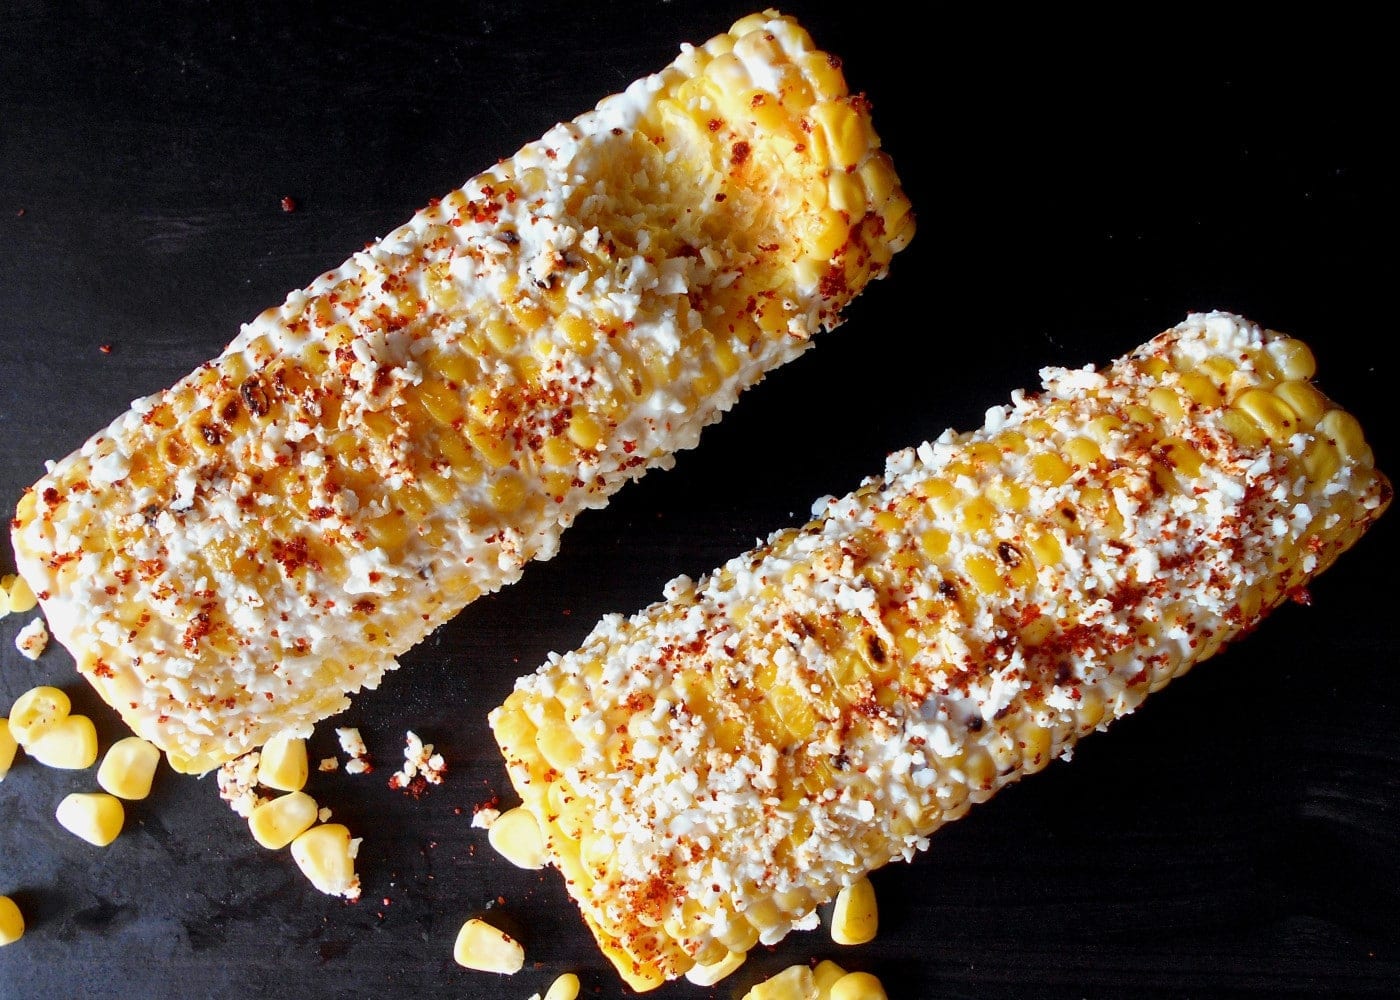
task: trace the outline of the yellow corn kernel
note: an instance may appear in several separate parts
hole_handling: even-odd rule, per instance
[[[519,972],[524,966],[524,951],[521,944],[504,932],[480,919],[473,918],[465,922],[459,931],[454,945],[453,956],[457,964],[473,970],[509,975]]]
[[[1076,467],[1083,468],[1094,465],[1100,458],[1102,453],[1097,443],[1086,437],[1075,437],[1066,442],[1064,449],[1065,454]]]
[[[746,953],[727,951],[718,961],[708,964],[695,964],[685,974],[685,978],[693,984],[704,987],[712,986],[727,977],[743,965],[746,959]]]
[[[603,429],[598,419],[585,411],[579,410],[573,414],[567,427],[567,436],[581,449],[588,451],[594,451],[602,437]]]
[[[103,847],[114,841],[121,831],[124,821],[124,810],[120,800],[110,794],[100,793],[74,793],[67,796],[61,801],[56,811],[55,816],[60,825],[75,835],[96,846]]]
[[[143,800],[149,795],[160,758],[160,751],[152,744],[139,737],[133,736],[118,741],[109,748],[97,773],[98,784],[107,792],[124,800]]]
[[[462,418],[464,410],[459,394],[442,381],[430,378],[425,380],[417,389],[420,403],[431,417],[440,424],[449,425]]]
[[[1153,411],[1173,421],[1180,421],[1185,415],[1177,393],[1170,389],[1160,386],[1149,391],[1148,396],[1148,404]]]
[[[765,981],[756,985],[744,996],[744,1000],[817,1000],[818,995],[812,969],[806,965],[792,965]]]
[[[1063,551],[1055,535],[1048,531],[1039,531],[1033,530],[1028,533],[1027,543],[1036,562],[1041,565],[1056,565],[1063,559]]]
[[[1345,410],[1333,409],[1326,413],[1318,423],[1317,432],[1334,443],[1340,452],[1349,462],[1368,467],[1374,463],[1371,449],[1365,440],[1363,431],[1357,419]]]
[[[832,985],[830,992],[830,1000],[888,1000],[888,995],[879,979],[868,972],[853,972],[846,975]]]
[[[39,686],[22,693],[11,706],[9,717],[9,726],[11,734],[18,743],[27,749],[30,743],[68,715],[71,707],[70,699],[62,690],[48,686]]]
[[[1106,414],[1092,419],[1086,429],[1087,434],[1101,446],[1109,443],[1117,433],[1122,431],[1125,425],[1121,419],[1110,414]]]
[[[962,511],[963,523],[966,530],[971,533],[991,529],[995,522],[999,512],[995,504],[989,498],[978,496],[971,499],[964,507]]]
[[[305,741],[299,737],[277,736],[266,741],[261,750],[257,781],[266,787],[289,792],[300,791],[305,785],[309,775],[309,764]]]
[[[514,474],[507,473],[499,476],[490,484],[487,493],[487,498],[493,509],[502,514],[510,514],[520,509],[527,497],[526,485],[522,477]]]
[[[1297,430],[1297,416],[1283,400],[1269,390],[1254,388],[1241,393],[1234,405],[1247,414],[1270,439],[1277,443],[1285,443]]]
[[[1054,487],[1060,485],[1068,479],[1071,473],[1071,469],[1059,455],[1048,452],[1041,452],[1033,456],[1030,461],[1030,472],[1042,485]]]
[[[69,715],[59,720],[25,745],[26,752],[38,762],[50,767],[75,770],[88,768],[96,761],[98,749],[97,734],[93,723],[88,717],[81,715]]]
[[[37,600],[27,581],[21,576],[16,576],[9,587],[9,611],[13,613],[25,613],[33,609],[37,604]]]
[[[1304,381],[1286,381],[1275,387],[1274,393],[1298,415],[1304,426],[1302,429],[1310,428],[1318,422],[1328,409],[1328,404],[1324,396],[1309,383]]]
[[[8,896],[0,895],[0,947],[11,944],[20,939],[24,935],[25,923],[22,914],[14,900]]]
[[[18,745],[11,733],[8,721],[5,717],[0,717],[0,781],[3,781],[11,767],[16,754]]]
[[[985,595],[992,596],[1003,594],[1006,588],[998,563],[989,556],[982,553],[974,553],[965,559],[964,566],[966,573],[978,590]]]
[[[253,809],[248,820],[252,836],[258,844],[265,848],[275,850],[285,847],[310,828],[317,821],[318,805],[310,796],[300,791],[292,791],[287,794],[265,802]]]
[[[1262,447],[1265,442],[1265,436],[1256,423],[1244,412],[1237,408],[1230,408],[1224,412],[1221,418],[1222,425],[1239,444],[1246,448],[1255,449]]]
[[[354,869],[354,859],[358,846],[358,840],[352,841],[348,828],[341,824],[324,824],[307,829],[291,842],[291,851],[293,858],[300,869],[318,890],[326,894],[344,896],[350,894],[357,884]]]
[[[949,532],[941,529],[934,528],[923,532],[920,538],[920,545],[926,555],[933,560],[939,559],[946,553],[950,540]]]
[[[518,807],[501,814],[488,829],[488,840],[493,848],[516,867],[529,870],[536,870],[544,868],[548,857],[540,830],[533,814],[523,807]]]
[[[878,927],[878,913],[874,889],[868,878],[863,877],[839,891],[832,916],[831,937],[835,943],[843,945],[858,945],[874,940]]]
[[[986,496],[996,506],[1005,510],[1020,511],[1025,509],[1029,501],[1029,491],[1023,486],[1013,481],[1003,480],[993,483],[987,487]]]
[[[1182,373],[1179,382],[1181,389],[1195,404],[1209,408],[1219,407],[1222,401],[1221,393],[1214,382],[1207,376],[1194,372]]]
[[[1316,361],[1309,347],[1301,341],[1290,338],[1284,338],[1271,342],[1266,348],[1267,356],[1272,360],[1284,380],[1303,380],[1310,379],[1316,374]]]
[[[565,973],[556,978],[544,995],[543,1000],[577,1000],[580,990],[580,982],[577,975],[573,973]]]
[[[813,973],[815,984],[817,988],[819,1000],[829,1000],[832,987],[848,973],[836,963],[830,960],[823,960],[817,964]]]
[[[1341,467],[1341,455],[1335,443],[1325,437],[1317,436],[1306,448],[1303,458],[1304,468],[1313,482],[1321,482],[1331,479]]]
[[[567,312],[559,317],[558,324],[559,330],[566,342],[580,355],[585,355],[591,352],[596,342],[596,335],[592,326],[586,319],[574,312]]]

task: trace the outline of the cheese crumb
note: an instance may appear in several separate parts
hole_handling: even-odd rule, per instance
[[[31,661],[38,660],[46,648],[49,640],[49,634],[42,619],[37,618],[23,627],[16,637],[15,644],[21,654]]]
[[[406,732],[405,762],[402,768],[390,777],[388,784],[391,789],[401,789],[416,795],[422,792],[426,784],[441,785],[446,768],[444,757],[433,752],[433,744],[424,744],[414,732],[410,730]]]
[[[328,772],[337,770],[339,766],[338,760],[334,757],[322,758],[318,765],[318,771],[323,772]]]
[[[217,783],[221,798],[228,803],[235,813],[244,818],[248,818],[254,809],[268,800],[256,793],[257,776],[261,755],[257,750],[222,764],[217,773]]]
[[[501,814],[500,810],[487,806],[483,806],[474,810],[471,827],[489,830]]]
[[[336,728],[336,734],[342,751],[350,758],[347,762],[345,769],[347,774],[357,774],[371,772],[373,768],[369,760],[367,748],[358,729],[352,727]]]

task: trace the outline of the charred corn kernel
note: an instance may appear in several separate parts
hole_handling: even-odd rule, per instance
[[[257,783],[273,789],[292,792],[299,791],[304,787],[309,776],[309,762],[305,741],[299,738],[280,735],[271,738],[261,747]]]
[[[842,889],[837,895],[830,928],[832,940],[840,945],[858,945],[872,941],[878,931],[878,912],[874,890],[868,878],[863,877],[852,884]]]
[[[4,780],[12,765],[17,752],[17,743],[11,733],[7,718],[0,717],[0,781]]]
[[[40,736],[31,739],[25,747],[27,754],[40,763],[50,767],[75,770],[88,768],[97,760],[98,742],[94,724],[88,717],[81,715],[68,715],[44,730]]]
[[[546,992],[542,1000],[576,1000],[580,992],[580,982],[578,976],[573,973],[566,973],[557,977]]]
[[[8,588],[9,608],[10,613],[26,613],[32,610],[37,604],[37,599],[29,584],[23,576],[16,576]]]
[[[99,793],[72,793],[65,797],[58,806],[55,815],[60,825],[78,837],[98,847],[104,847],[113,842],[121,832],[124,822],[124,810],[120,800],[109,794]]]
[[[502,814],[488,829],[488,840],[493,848],[516,867],[529,870],[536,870],[545,867],[547,858],[539,827],[532,813],[522,808],[517,807]]]
[[[38,686],[23,693],[14,701],[9,714],[9,730],[14,739],[27,749],[31,743],[69,715],[71,704],[69,697],[60,689],[49,686]]]
[[[305,734],[398,664],[396,658],[477,598],[515,581],[532,560],[554,554],[564,528],[649,468],[668,465],[751,384],[806,349],[909,241],[913,224],[890,157],[881,152],[868,101],[848,88],[838,64],[789,19],[768,12],[682,54],[669,66],[562,127],[523,147],[247,325],[222,354],[166,391],[142,400],[53,468],[21,499],[11,526],[18,568],[45,597],[57,632],[101,696],[181,771],[206,772],[281,733]],[[152,615],[141,629],[126,623],[133,610]],[[162,545],[175,532],[200,544]],[[286,443],[296,442],[297,461],[286,465]]]
[[[726,978],[745,963],[747,952],[732,952],[726,950],[722,958],[710,964],[696,964],[686,971],[685,978],[693,984],[704,987],[711,986]]]
[[[98,770],[97,777],[98,784],[107,792],[124,800],[143,800],[149,795],[160,758],[159,750],[148,742],[134,736],[117,741],[108,749]]]
[[[744,1000],[818,1000],[818,993],[812,969],[805,965],[794,965],[788,967],[769,979],[752,987],[744,996]]]
[[[666,599],[629,618],[609,617],[576,648],[524,677],[490,719],[517,792],[540,826],[547,850],[604,951],[629,983],[645,988],[731,953],[774,942],[853,882],[833,918],[833,934],[862,939],[862,876],[924,847],[933,831],[1053,759],[1240,634],[1359,539],[1390,501],[1389,484],[1372,466],[1360,427],[1329,403],[1305,447],[1266,438],[1238,405],[1191,402],[1176,423],[1153,416],[1149,395],[1223,360],[1240,379],[1253,379],[1269,340],[1258,327],[1226,314],[1194,315],[1125,359],[1093,373],[1046,369],[1044,392],[1023,396],[992,429],[949,435],[891,456],[881,477],[819,507],[820,517],[800,529],[782,532],[700,580],[673,584]],[[708,845],[679,865],[666,830],[706,815]],[[1067,470],[1070,441],[1092,439],[1105,458]],[[1009,482],[1027,490],[1023,506],[997,505]],[[1023,436],[1027,451],[982,447],[1011,433]],[[626,845],[593,842],[598,831],[628,830]],[[1254,430],[1255,440],[1235,434],[1235,417]],[[1148,419],[1127,425],[1121,415],[1139,411]],[[1210,637],[1192,647],[1180,635]]]
[[[503,931],[480,919],[474,918],[465,922],[459,931],[454,945],[453,956],[457,964],[470,969],[507,975],[512,975],[520,971],[524,964],[524,950],[520,943]]]
[[[25,925],[22,913],[12,898],[6,895],[0,895],[0,947],[11,944],[20,939],[24,935]]]
[[[836,963],[830,960],[823,960],[816,965],[813,971],[814,980],[817,987],[819,1000],[830,1000],[831,988],[842,978],[846,975],[846,971]]]
[[[318,816],[318,805],[310,796],[300,791],[293,791],[272,799],[256,807],[249,816],[249,827],[256,842],[264,848],[276,850],[287,846],[316,823]]]
[[[829,996],[831,1000],[888,1000],[888,995],[879,979],[872,974],[865,972],[853,972],[846,975],[832,985]]]
[[[359,884],[354,871],[354,863],[359,843],[358,839],[352,839],[348,828],[341,824],[322,824],[310,828],[296,837],[291,843],[291,854],[298,867],[313,885],[322,893],[352,898],[358,898]]]

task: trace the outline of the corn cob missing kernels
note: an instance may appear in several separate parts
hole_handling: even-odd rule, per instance
[[[768,370],[796,356],[908,240],[914,223],[888,158],[879,150],[864,98],[849,94],[837,65],[788,18],[757,14],[572,122],[557,127],[246,327],[226,351],[169,390],[143,400],[55,467],[21,500],[13,534],[18,563],[79,668],[136,732],[165,749],[178,769],[204,771],[283,731],[301,735],[395,665],[394,658],[476,597],[517,579],[526,561],[552,555],[563,527],[649,467],[664,466]]]
[[[1392,497],[1355,420],[1312,388],[1313,360],[1306,346],[1224,314],[1195,316],[1104,371],[1046,369],[1044,393],[991,410],[981,431],[944,437],[890,457],[885,474],[845,498],[819,501],[815,522],[783,532],[696,584],[675,580],[666,600],[629,619],[608,616],[579,648],[523,679],[491,721],[516,786],[604,951],[639,990],[813,922],[815,909],[865,872],[925,847],[930,832],[1025,773],[1034,772],[1250,627],[1357,540]]]

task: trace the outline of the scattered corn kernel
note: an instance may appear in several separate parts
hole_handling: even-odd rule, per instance
[[[866,972],[853,972],[844,976],[832,985],[830,992],[830,1000],[888,1000],[888,996],[878,977]]]
[[[812,969],[806,965],[792,965],[765,981],[756,985],[744,996],[744,1000],[818,1000],[819,996]]]
[[[537,870],[545,867],[548,855],[537,823],[532,813],[523,807],[518,807],[501,814],[488,828],[488,839],[492,847],[507,860],[517,867],[530,870]]]
[[[124,821],[124,810],[120,800],[108,793],[71,793],[60,802],[55,814],[58,823],[70,832],[96,846],[107,846],[120,834]]]
[[[268,740],[262,748],[258,773],[258,782],[266,787],[289,792],[300,791],[305,785],[309,775],[309,765],[305,741],[301,738],[277,736]]]
[[[570,973],[565,973],[556,978],[544,995],[544,1000],[577,1000],[580,990],[580,982],[576,974]]]
[[[98,784],[106,791],[122,799],[131,800],[142,800],[149,795],[160,758],[160,751],[152,744],[139,737],[131,736],[118,741],[109,748],[97,773]]]
[[[16,754],[18,745],[11,733],[9,723],[6,718],[0,717],[0,781],[4,780],[12,764]]]
[[[307,829],[291,842],[291,852],[296,864],[317,889],[323,893],[355,899],[359,897],[359,883],[354,871],[354,861],[359,845],[359,839],[352,840],[348,829],[342,824],[324,824]]]
[[[524,951],[521,944],[504,932],[480,919],[473,918],[465,922],[458,933],[454,946],[453,956],[457,964],[474,970],[509,975],[519,972],[524,964]]]
[[[318,806],[313,798],[301,791],[294,791],[257,806],[249,816],[249,826],[255,840],[263,847],[275,850],[285,847],[316,823],[318,818]]]
[[[868,878],[863,877],[851,885],[841,890],[837,897],[832,917],[831,936],[835,943],[845,945],[857,945],[867,943],[875,937],[878,927],[878,914],[874,890]]]
[[[737,970],[746,960],[747,952],[726,951],[725,956],[718,961],[707,965],[696,964],[685,973],[685,978],[695,985],[707,987],[719,982]]]
[[[60,720],[68,716],[71,706],[70,699],[62,690],[47,686],[39,686],[24,692],[12,705],[9,716],[9,726],[11,734],[19,745],[28,748],[29,744]]]
[[[9,611],[15,613],[25,613],[33,609],[37,604],[37,600],[27,581],[22,577],[16,575],[8,589]]]
[[[835,983],[846,976],[846,970],[833,961],[823,959],[815,968],[813,973],[818,992],[819,1000],[830,1000],[830,992]]]
[[[98,743],[95,727],[88,717],[81,715],[68,715],[56,722],[26,746],[27,753],[40,763],[50,767],[65,769],[84,769],[91,766],[97,759]]]
[[[0,947],[11,944],[20,939],[23,935],[25,928],[23,916],[15,902],[8,896],[0,894]]]

